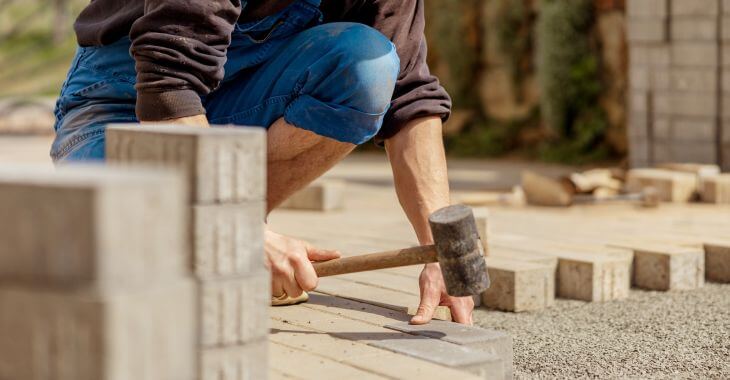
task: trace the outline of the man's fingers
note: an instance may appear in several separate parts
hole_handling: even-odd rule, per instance
[[[473,297],[451,297],[451,304],[450,308],[453,321],[459,323],[469,325],[473,325],[472,314],[473,309],[474,305]]]
[[[299,287],[304,290],[309,291],[315,289],[318,283],[318,277],[310,261],[306,258],[302,256],[297,256],[291,260],[291,264],[294,270],[294,277]]]
[[[333,250],[320,249],[307,244],[306,247],[307,253],[309,260],[314,261],[325,261],[335,259],[340,257],[341,255],[339,251]]]
[[[440,295],[439,290],[427,288],[423,289],[420,303],[415,316],[411,318],[410,323],[415,325],[426,324],[430,322],[437,306],[439,305]]]

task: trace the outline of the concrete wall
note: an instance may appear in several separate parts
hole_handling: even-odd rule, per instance
[[[726,120],[730,110],[724,112],[724,104],[730,102],[730,82],[725,78],[730,60],[730,44],[726,44],[730,35],[730,0],[628,0],[627,5],[627,24],[629,47],[629,90],[627,98],[628,110],[627,120],[630,164],[635,167],[677,161],[720,164],[727,170],[730,166],[730,120]]]

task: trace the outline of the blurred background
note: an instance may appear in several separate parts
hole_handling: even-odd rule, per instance
[[[667,161],[684,161],[730,165],[730,155],[722,144],[730,135],[723,132],[722,102],[722,5],[720,0],[696,1],[697,6],[668,7],[668,0],[426,0],[430,66],[454,99],[454,114],[446,126],[447,146],[450,155],[476,157],[516,157],[573,164],[623,162],[639,167]],[[19,107],[37,115],[43,106],[29,99],[46,98],[40,102],[47,108],[61,85],[74,50],[73,19],[88,0],[0,0],[0,131],[48,130],[47,120],[34,124],[17,115]],[[3,117],[24,121],[25,127],[1,121]]]

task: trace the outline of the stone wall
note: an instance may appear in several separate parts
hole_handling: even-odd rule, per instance
[[[630,90],[628,96],[628,135],[630,143],[630,165],[643,166],[666,162],[679,161],[720,164],[727,169],[730,165],[729,142],[730,120],[726,121],[722,106],[729,101],[730,82],[723,78],[724,67],[730,64],[730,45],[724,42],[730,37],[722,28],[723,24],[730,26],[730,0],[629,0],[627,5],[629,52],[629,66]]]

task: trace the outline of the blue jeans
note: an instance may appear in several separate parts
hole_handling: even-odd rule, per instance
[[[366,142],[379,131],[391,100],[400,65],[394,45],[379,32],[365,25],[353,23],[321,23],[322,14],[318,8],[320,0],[299,0],[280,12],[258,21],[235,26],[225,68],[225,77],[218,89],[201,98],[210,124],[229,124],[267,127],[280,118],[292,125],[338,141],[359,144]],[[126,37],[110,45],[99,47],[79,47],[56,105],[56,138],[51,149],[51,157],[56,161],[100,160],[104,158],[104,130],[108,123],[135,123],[136,79],[134,61],[129,52],[130,40]]]

